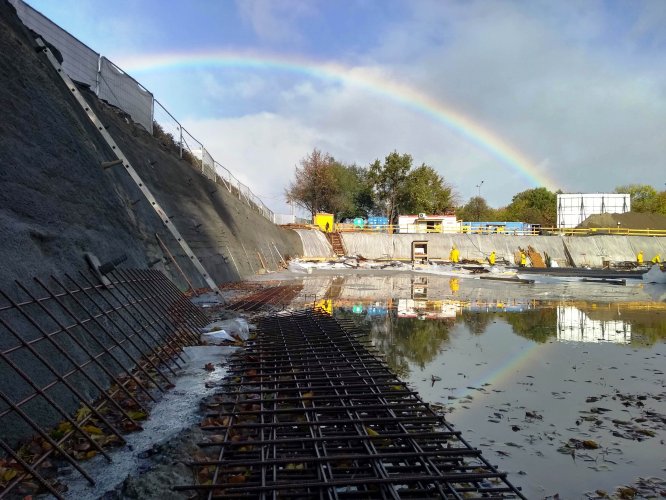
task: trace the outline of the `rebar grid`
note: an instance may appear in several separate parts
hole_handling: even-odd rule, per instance
[[[207,402],[207,412],[200,425],[209,435],[191,465],[195,472],[195,484],[176,486],[177,490],[198,492],[201,498],[327,498],[524,498],[515,487],[455,430],[390,371],[364,344],[359,335],[329,316],[315,311],[303,311],[269,316],[260,321],[257,338],[228,365],[230,372],[221,390]]]
[[[169,376],[180,366],[182,347],[199,343],[198,328],[206,324],[206,319],[164,275],[158,271],[118,270],[108,275],[113,285],[106,287],[95,283],[94,279],[83,273],[61,279],[52,276],[48,282],[36,278],[27,285],[18,281],[12,294],[0,289],[0,373],[3,383],[0,393],[0,449],[0,498],[34,494],[36,485],[60,499],[64,489],[55,479],[55,461],[66,461],[92,484],[94,480],[79,462],[98,453],[111,460],[104,448],[124,442],[123,433],[141,428],[135,421],[146,417],[148,401],[154,400],[156,391],[164,391],[172,386]]]
[[[279,311],[287,307],[299,294],[303,287],[302,283],[294,284],[293,282],[284,284],[280,282],[274,282],[264,287],[249,288],[252,292],[239,298],[226,306],[227,309],[235,311],[242,311],[251,313],[266,310]]]

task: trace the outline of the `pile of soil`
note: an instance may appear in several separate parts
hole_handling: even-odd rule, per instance
[[[615,228],[620,222],[620,227],[628,229],[651,229],[666,230],[666,215],[650,213],[627,212],[622,214],[596,214],[589,217],[578,226],[578,228]]]

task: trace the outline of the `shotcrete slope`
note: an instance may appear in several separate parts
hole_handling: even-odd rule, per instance
[[[0,229],[5,238],[0,250],[0,287],[10,287],[13,280],[76,271],[85,267],[83,252],[93,252],[103,262],[125,254],[129,257],[123,266],[145,268],[151,265],[162,270],[183,288],[186,284],[157,242],[156,233],[165,242],[195,286],[205,286],[193,267],[122,168],[101,169],[100,163],[115,158],[44,56],[36,51],[33,39],[17,18],[12,7],[2,0],[0,4],[0,150],[0,180]],[[168,151],[148,133],[88,92],[86,97],[146,182],[216,282],[235,280],[259,269],[259,251],[267,265],[274,268],[279,260],[275,247],[283,254],[298,255],[303,251],[300,240],[295,233],[277,227],[225,189],[204,178],[187,163]]]

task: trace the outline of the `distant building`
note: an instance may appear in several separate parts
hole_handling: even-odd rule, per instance
[[[502,222],[498,221],[466,221],[462,223],[462,232],[476,234],[498,234],[527,235],[538,234],[541,227],[537,224],[532,224],[523,222],[507,221]]]
[[[557,194],[557,228],[575,228],[591,215],[606,213],[622,213],[629,212],[631,208],[630,194],[604,193],[568,193],[566,194]]]
[[[440,215],[436,214],[430,215],[423,213],[415,215],[399,215],[398,219],[399,233],[459,233],[461,226],[455,215]]]

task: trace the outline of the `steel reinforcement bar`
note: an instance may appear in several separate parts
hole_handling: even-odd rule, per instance
[[[137,421],[146,417],[148,403],[155,398],[155,394],[172,386],[170,378],[180,365],[182,347],[199,343],[199,328],[206,324],[206,318],[160,271],[118,270],[108,275],[112,286],[102,286],[86,274],[43,280],[36,278],[30,283],[17,282],[12,292],[0,290],[0,477],[0,498],[23,497],[46,491],[61,499],[65,487],[57,482],[58,464],[66,462],[91,483],[95,481],[84,469],[81,460],[100,454],[110,461],[106,448],[124,443],[123,434],[141,428]]]
[[[231,361],[229,374],[218,392],[207,401],[207,412],[200,426],[208,434],[191,465],[195,472],[195,483],[176,486],[176,490],[197,492],[200,498],[392,498],[525,498],[515,487],[450,425],[393,374],[381,360],[371,352],[359,334],[322,312],[303,311],[271,315],[261,321],[256,338]]]

